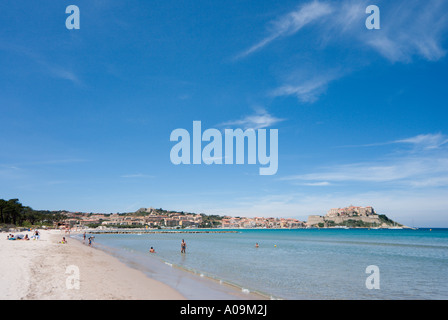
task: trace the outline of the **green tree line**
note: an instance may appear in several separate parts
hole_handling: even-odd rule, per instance
[[[66,218],[62,211],[35,210],[28,206],[24,206],[21,202],[20,204],[19,199],[10,199],[8,200],[0,199],[0,225],[28,226],[39,225],[51,225],[55,222],[58,222]]]

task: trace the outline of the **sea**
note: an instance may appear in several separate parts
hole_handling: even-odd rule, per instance
[[[269,299],[302,300],[365,300],[448,299],[448,229],[420,229],[237,229],[233,230],[211,229],[188,229],[170,232],[166,230],[126,234],[94,234],[93,246],[112,254],[130,266],[139,269],[150,277],[163,282],[178,290],[188,299],[233,299],[232,291],[239,291],[243,294],[254,293]],[[182,238],[187,243],[186,253],[180,253]],[[156,253],[148,253],[151,247],[155,249]]]

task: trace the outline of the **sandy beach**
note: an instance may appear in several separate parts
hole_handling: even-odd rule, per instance
[[[111,254],[82,242],[67,236],[64,232],[57,230],[40,230],[40,240],[7,240],[8,233],[0,233],[0,300],[192,300],[234,300],[263,300],[267,298],[255,293],[247,293],[234,286],[220,283],[216,281],[174,268],[152,270],[153,277],[150,277],[137,267],[133,267]],[[69,241],[65,245],[61,243],[63,236]],[[33,232],[20,232],[31,237]],[[168,278],[173,285],[167,284]],[[155,280],[162,278],[166,281]]]
[[[60,231],[41,231],[41,238],[37,240],[7,240],[7,233],[0,233],[0,300],[59,300],[63,299],[72,300],[89,300],[93,299],[108,300],[114,299],[121,300],[184,300],[184,296],[167,285],[148,277],[140,271],[129,267],[114,257],[100,250],[87,246],[76,240],[68,238],[68,244],[60,244],[63,235]],[[79,278],[75,273],[76,267],[79,272]],[[32,232],[21,232],[30,236]],[[79,282],[79,289],[75,284]]]

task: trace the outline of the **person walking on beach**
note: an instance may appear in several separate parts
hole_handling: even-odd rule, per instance
[[[184,240],[185,239],[182,239],[181,246],[181,253],[186,253],[186,244]]]

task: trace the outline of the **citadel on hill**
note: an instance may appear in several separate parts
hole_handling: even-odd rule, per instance
[[[311,215],[308,218],[307,225],[310,227],[335,227],[339,226],[352,227],[374,227],[385,228],[393,226],[400,227],[405,227],[391,220],[385,215],[376,213],[372,206],[363,207],[352,205],[344,208],[333,208],[329,210],[325,216]]]

